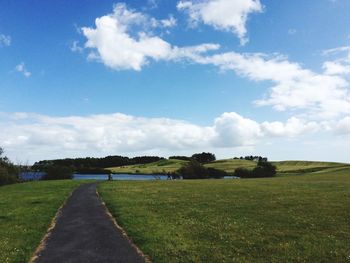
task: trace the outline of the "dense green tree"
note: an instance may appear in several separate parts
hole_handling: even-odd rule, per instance
[[[201,164],[195,160],[192,160],[186,164],[178,170],[178,174],[184,178],[182,179],[204,179],[209,178],[209,174],[207,169]]]
[[[73,178],[73,174],[74,170],[72,167],[64,166],[53,165],[46,168],[45,174],[43,178],[43,180],[54,180],[71,179]]]
[[[192,159],[196,160],[197,162],[202,163],[202,164],[211,162],[216,160],[216,158],[214,154],[207,152],[208,153],[204,152],[203,152],[201,153],[197,153],[192,155]]]

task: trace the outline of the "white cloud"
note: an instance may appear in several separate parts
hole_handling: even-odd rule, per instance
[[[336,48],[332,49],[326,50],[322,53],[327,56],[337,56],[333,60],[327,61],[324,62],[323,67],[325,74],[332,75],[345,75],[350,74],[350,46],[345,46]]]
[[[323,63],[323,68],[325,72],[325,74],[330,75],[340,75],[349,74],[350,72],[350,64],[346,64],[338,61],[327,61]]]
[[[236,113],[232,112],[223,114],[214,120],[212,126],[201,126],[181,120],[177,120],[165,118],[147,118],[130,116],[118,113],[114,114],[84,116],[56,117],[26,113],[0,114],[0,139],[2,146],[14,156],[32,160],[74,156],[100,156],[114,154],[146,153],[148,152],[173,154],[184,151],[193,152],[197,150],[231,148],[253,146],[261,139],[279,136],[289,137],[315,131],[315,129],[311,129],[314,125],[295,119],[283,124],[270,123],[266,122],[260,124],[253,120],[243,117]],[[279,129],[277,133],[273,130],[276,125]]]
[[[216,119],[215,118],[214,127],[215,133],[216,135],[213,141],[217,145],[223,147],[230,147],[251,145],[255,144],[257,139],[263,136],[261,130],[260,125],[256,122],[250,119],[245,118],[236,113],[232,112],[230,113],[225,113]]]
[[[291,62],[286,58],[278,55],[272,56],[257,53],[245,54],[241,54],[234,52],[228,52],[209,56],[199,56],[194,58],[195,62],[202,64],[212,64],[224,70],[233,70],[238,74],[254,81],[265,81],[272,82],[273,84],[266,98],[256,101],[256,104],[260,106],[270,105],[276,110],[280,111],[291,110],[304,110],[313,117],[322,118],[333,118],[345,114],[350,113],[350,94],[348,89],[349,85],[346,79],[341,76],[337,75],[320,74],[308,69],[303,68],[300,64]]]
[[[143,14],[127,8],[125,4],[116,4],[113,13],[96,19],[96,28],[82,28],[84,36],[88,39],[84,46],[90,50],[88,58],[100,61],[110,68],[117,70],[140,70],[151,61],[173,61],[186,60],[194,63],[217,66],[222,70],[231,70],[243,77],[255,81],[271,83],[269,91],[262,99],[254,101],[257,106],[271,106],[278,111],[293,110],[303,114],[307,114],[309,118],[324,119],[336,118],[350,113],[350,99],[349,84],[345,75],[349,73],[350,59],[350,47],[342,47],[325,51],[324,55],[330,55],[342,52],[347,52],[345,57],[323,63],[324,73],[318,73],[305,67],[298,63],[289,61],[286,57],[276,54],[271,55],[258,53],[241,53],[231,52],[209,54],[220,49],[220,45],[209,43],[186,47],[176,47],[159,37],[147,31],[147,26],[140,26],[145,24],[152,28],[154,23],[161,23],[160,20],[155,20]],[[206,6],[215,3],[220,4],[222,0],[217,1],[199,1],[195,2],[187,1],[178,2],[178,9],[202,10]],[[246,3],[248,7],[254,4]],[[260,6],[260,2],[254,3]],[[238,6],[240,1],[236,1]]]
[[[163,27],[167,28],[176,26],[177,25],[177,21],[171,14],[168,19],[166,19],[160,20],[160,22],[162,26]]]
[[[73,41],[72,46],[71,44],[70,50],[73,52],[82,53],[83,51],[83,46],[82,48],[79,44],[79,41]]]
[[[298,118],[294,117],[293,117],[289,119],[288,119],[286,123],[278,122],[263,122],[261,125],[262,130],[266,135],[274,137],[294,137],[298,136],[302,134],[310,133],[318,131],[320,128],[320,124],[319,124],[315,122],[307,122]]]
[[[0,47],[5,46],[10,46],[11,44],[11,37],[7,35],[1,34],[0,35]]]
[[[338,134],[350,134],[350,117],[346,117],[344,118],[339,121],[338,122],[335,127],[335,132]]]
[[[200,0],[198,1],[180,1],[177,5],[178,10],[183,10],[188,12],[190,20],[190,23],[195,24],[199,22],[212,26],[217,29],[232,32],[238,36],[243,46],[248,40],[246,37],[247,32],[246,25],[249,14],[263,11],[263,7],[259,0]]]
[[[188,54],[190,50],[198,51],[209,45],[203,44],[196,47],[189,47],[181,48],[175,47],[159,37],[140,29],[137,32],[136,36],[132,35],[131,29],[142,24],[150,25],[151,27],[155,27],[159,25],[166,27],[173,26],[177,21],[171,16],[167,20],[159,20],[152,19],[140,13],[127,9],[126,4],[117,4],[114,9],[114,13],[95,19],[96,28],[92,28],[86,27],[82,28],[83,33],[87,40],[85,44],[86,48],[92,49],[88,57],[92,59],[100,61],[110,68],[118,70],[133,70],[140,71],[144,65],[148,64],[150,59],[157,61],[162,60],[175,60],[180,58],[179,56],[184,53]],[[206,51],[199,51],[202,53]]]
[[[30,72],[26,69],[25,64],[26,63],[22,62],[16,66],[15,69],[17,72],[22,73],[26,78],[27,76],[27,78],[31,76],[31,72]]]

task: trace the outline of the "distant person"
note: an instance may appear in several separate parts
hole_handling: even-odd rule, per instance
[[[112,181],[113,177],[112,179],[112,174],[108,174],[108,181]]]

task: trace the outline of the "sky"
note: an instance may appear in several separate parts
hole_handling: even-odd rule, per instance
[[[275,1],[269,0],[144,0],[125,1],[93,0],[80,1],[58,0],[47,1],[33,0],[0,0],[0,144],[11,161],[28,165],[38,160],[74,157],[100,157],[110,155],[136,156],[141,155],[190,155],[196,152],[214,152],[218,158],[251,155],[261,155],[273,160],[310,160],[350,162],[350,63],[350,0]]]

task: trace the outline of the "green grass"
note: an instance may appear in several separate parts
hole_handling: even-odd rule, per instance
[[[278,172],[285,173],[300,173],[311,172],[320,171],[328,169],[342,168],[346,168],[346,167],[350,168],[349,164],[330,162],[322,162],[300,161],[281,161],[279,162],[273,162],[277,167]]]
[[[291,175],[300,174],[325,170],[332,170],[340,168],[349,167],[350,169],[350,164],[327,162],[296,161],[281,161],[272,163],[276,165],[278,174],[281,175]],[[170,159],[172,160],[162,160],[155,162],[147,164],[139,165],[132,165],[117,167],[111,167],[106,169],[114,173],[145,174],[163,174],[171,172],[174,172],[183,166],[188,161]],[[237,159],[225,159],[223,160],[218,160],[204,165],[208,167],[214,168],[225,171],[231,174],[238,168],[243,168],[252,169],[256,166],[256,162],[252,161]]]
[[[99,191],[110,210],[134,241],[155,263],[160,262],[350,262],[350,168],[335,171],[311,173],[300,176],[293,176],[264,179],[230,180],[213,180],[153,182],[110,182],[99,185]]]
[[[147,164],[135,165],[131,165],[118,167],[114,167],[106,168],[106,169],[111,171],[114,173],[121,173],[142,174],[162,174],[170,172],[174,172],[180,168],[181,168],[183,164],[187,163],[187,161],[172,159],[168,160],[162,160],[155,162]]]
[[[236,159],[227,159],[225,160],[220,160],[205,164],[205,167],[209,167],[221,170],[223,170],[229,173],[233,173],[235,169],[240,168],[244,168],[251,169],[255,168],[257,163],[253,161]]]
[[[0,187],[0,263],[15,262],[28,262],[34,251],[45,234],[50,224],[58,209],[69,195],[73,189],[84,181],[63,180],[65,181],[42,181],[18,184]]]

